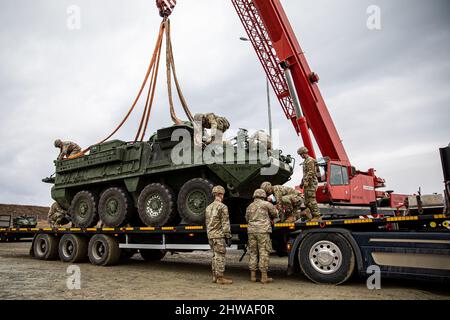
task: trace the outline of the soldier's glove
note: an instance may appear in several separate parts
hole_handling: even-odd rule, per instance
[[[230,236],[226,238],[226,243],[227,247],[231,247],[232,243],[232,237]]]

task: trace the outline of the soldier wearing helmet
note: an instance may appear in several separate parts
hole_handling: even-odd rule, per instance
[[[222,143],[223,132],[224,133],[230,128],[230,124],[228,120],[224,117],[218,116],[213,113],[208,113],[204,114],[196,114],[194,117],[194,122],[199,125],[204,129],[211,129],[210,136],[207,138],[205,134],[206,144],[216,143],[217,145]]]
[[[293,188],[286,186],[278,185],[272,186],[271,182],[263,182],[261,187],[268,195],[272,197],[280,211],[280,218],[281,222],[294,222],[300,218],[301,207],[303,204],[303,197],[299,191]]]
[[[59,148],[60,150],[60,154],[59,154],[57,159],[59,160],[63,160],[64,158],[68,158],[72,156],[74,156],[80,153],[81,153],[81,147],[77,144],[73,142],[69,141],[65,142],[60,140],[61,139],[57,139],[54,143],[55,148]]]
[[[205,221],[209,243],[213,251],[212,264],[212,278],[214,283],[221,284],[232,284],[233,281],[224,277],[225,267],[226,247],[231,245],[231,233],[228,209],[226,205],[223,202],[225,190],[222,186],[215,186],[212,191],[215,198],[214,202],[212,203],[206,208]]]
[[[298,149],[298,154],[304,159],[303,166],[303,178],[300,187],[304,189],[305,201],[305,205],[309,211],[311,217],[312,215],[312,220],[320,220],[321,218],[316,198],[316,194],[318,186],[317,169],[317,164],[316,160],[309,156],[309,151],[306,147],[302,147]]]
[[[249,205],[246,211],[246,218],[248,225],[248,248],[250,256],[249,267],[251,274],[250,281],[257,282],[256,273],[258,269],[261,273],[261,283],[269,283],[273,281],[273,279],[268,277],[269,261],[269,257],[272,250],[271,236],[272,230],[272,220],[278,217],[278,211],[271,203],[266,201],[267,195],[263,189],[257,189],[253,194],[254,202]]]

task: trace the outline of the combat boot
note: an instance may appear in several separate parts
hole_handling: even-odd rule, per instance
[[[212,272],[212,282],[215,283],[217,282],[217,278],[215,272]]]
[[[272,283],[273,281],[273,279],[268,277],[268,276],[267,272],[261,272],[261,283],[265,284]]]
[[[256,275],[256,271],[251,271],[251,279],[249,279],[253,282],[257,282]]]
[[[217,280],[216,283],[219,284],[224,285],[228,284],[232,284],[234,282],[230,279],[228,279],[222,276],[217,276]]]

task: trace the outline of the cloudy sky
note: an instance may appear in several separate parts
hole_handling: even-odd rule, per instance
[[[425,193],[441,192],[443,179],[438,150],[450,142],[450,5],[447,0],[315,0],[284,0],[283,4],[312,68],[321,78],[320,87],[353,164],[360,169],[376,168],[379,175],[387,180],[389,189],[404,193],[414,193],[420,185]],[[160,21],[153,0],[19,0],[0,2],[0,134],[2,145],[0,156],[0,203],[48,205],[51,201],[48,186],[40,180],[54,172],[53,161],[58,152],[52,145],[55,138],[77,141],[83,147],[94,143],[108,134],[128,109],[144,76]],[[178,73],[187,99],[193,112],[213,112],[229,117],[233,128],[267,129],[267,123],[264,73],[250,44],[238,40],[245,34],[230,0],[180,0],[172,19],[173,40]],[[293,154],[301,143],[272,95],[274,128],[279,131],[283,152]],[[165,87],[161,82],[158,89],[150,131],[170,124]],[[367,28],[367,9],[372,4],[381,8],[381,30],[372,31]],[[80,29],[68,29],[69,9],[73,4],[81,9]],[[120,139],[131,140],[136,129],[137,116],[115,136]],[[297,167],[293,181],[298,182],[302,173]]]

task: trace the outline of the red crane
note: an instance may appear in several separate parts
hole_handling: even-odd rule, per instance
[[[385,186],[385,181],[375,175],[375,169],[370,169],[365,172],[357,170],[352,166],[318,86],[319,76],[311,70],[281,3],[280,0],[231,0],[253,46],[286,116],[292,123],[297,134],[301,136],[304,144],[310,151],[310,155],[316,159],[316,155],[310,133],[311,131],[326,163],[323,167],[325,172],[324,178],[317,192],[317,200],[322,203],[333,203],[357,205],[371,205],[382,199],[385,206],[397,207],[403,203],[405,196],[380,191],[376,190]],[[156,0],[160,12],[170,14],[174,7],[174,1]]]

